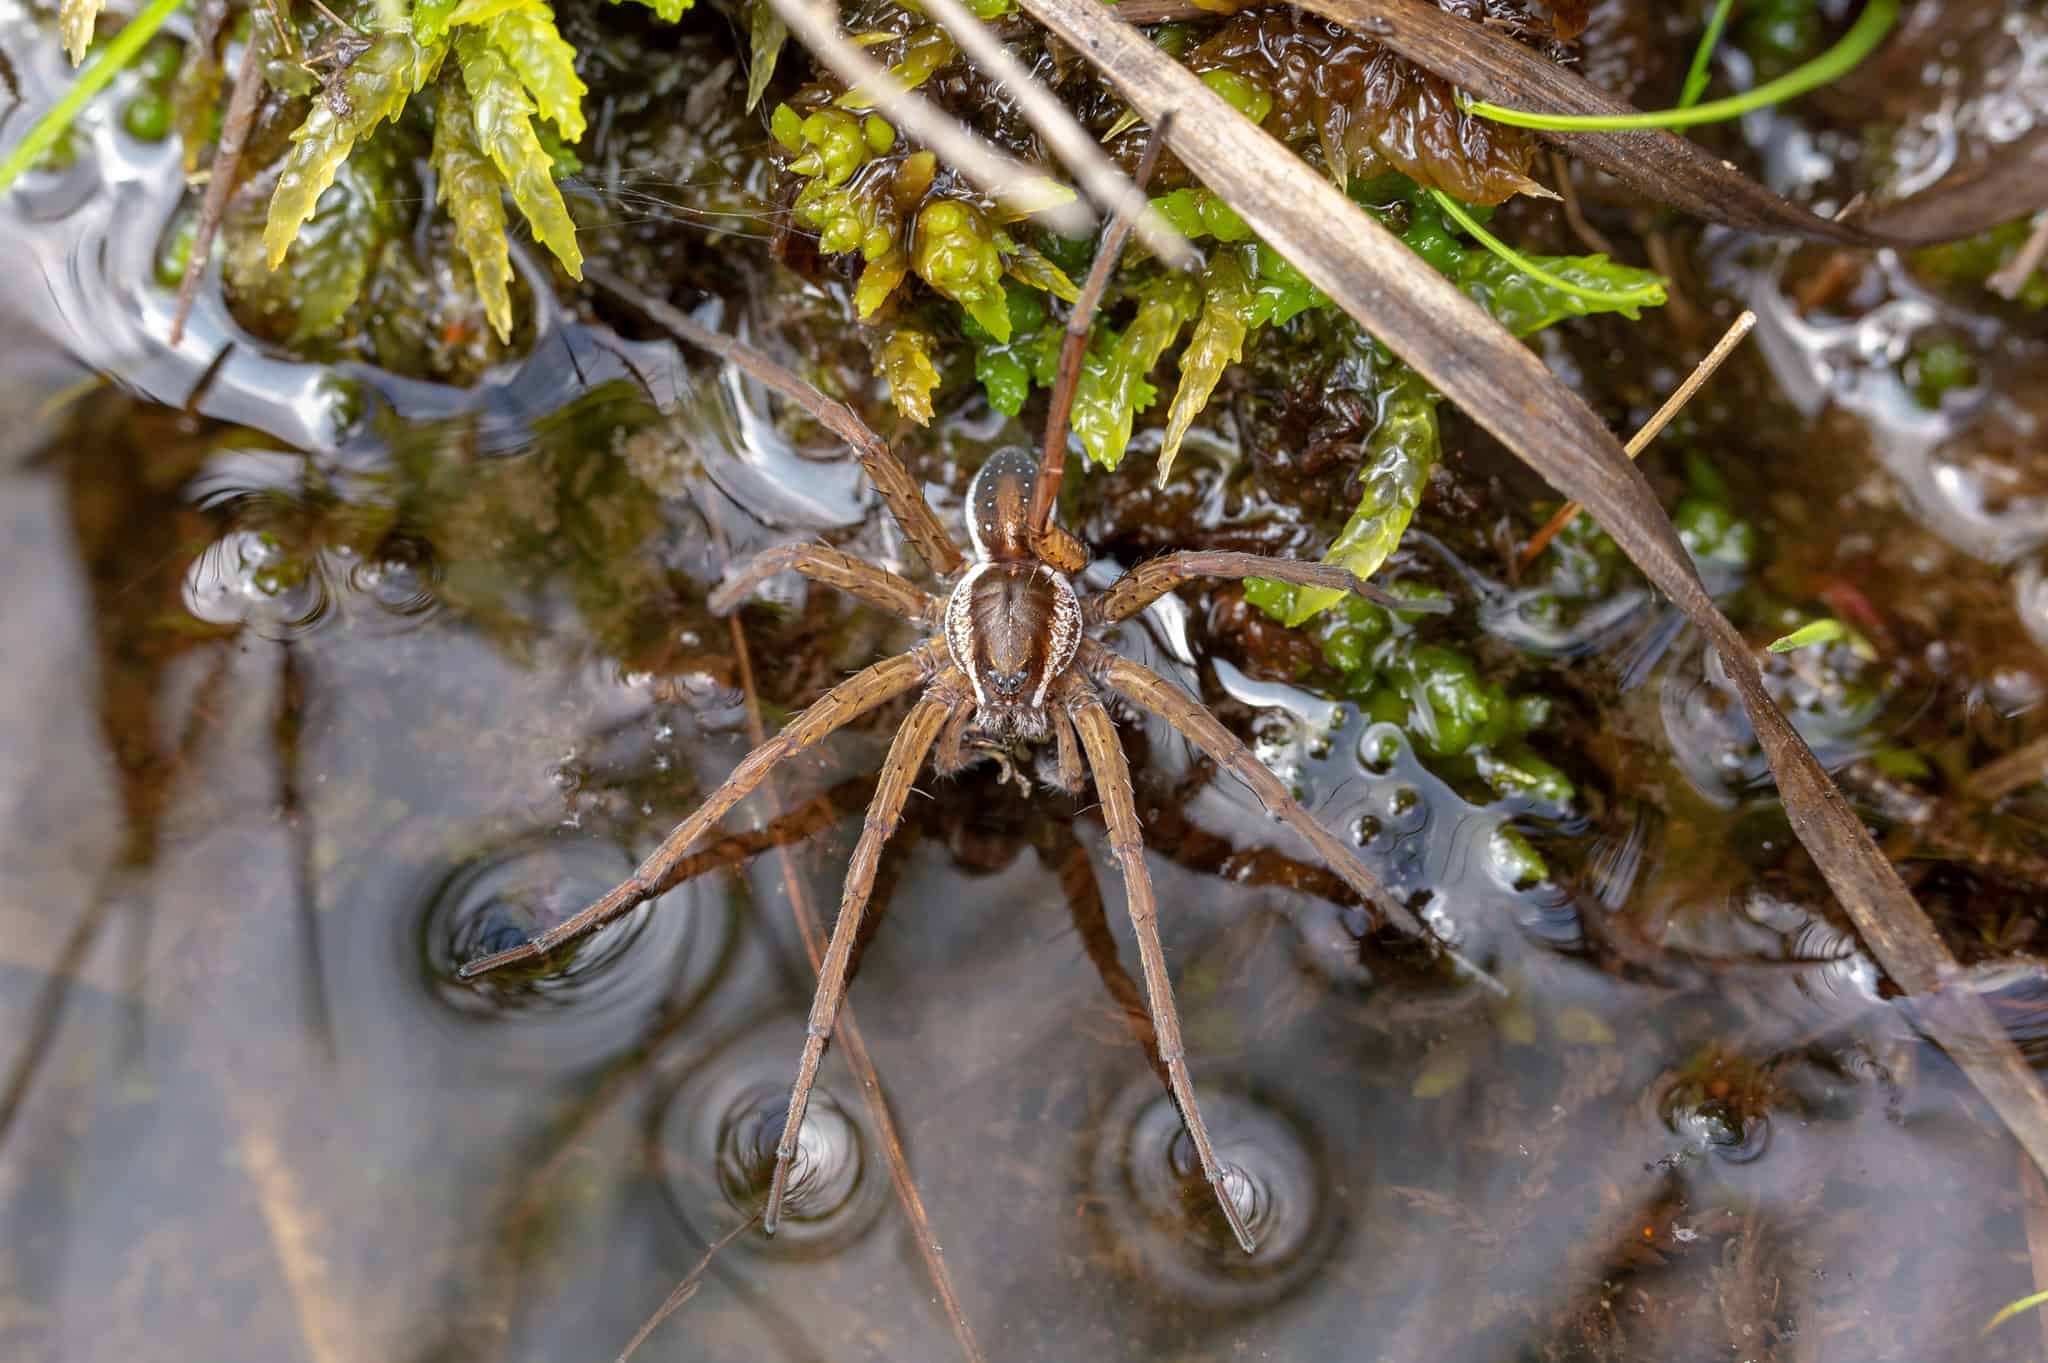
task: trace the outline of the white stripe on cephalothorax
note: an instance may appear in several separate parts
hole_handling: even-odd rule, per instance
[[[987,705],[987,700],[975,657],[973,616],[971,603],[972,589],[977,580],[994,565],[983,560],[972,565],[954,588],[948,600],[945,621],[946,641],[954,662],[969,679],[978,707]]]
[[[1040,564],[1038,569],[1054,585],[1055,599],[1051,618],[1045,668],[1031,701],[1033,709],[1043,709],[1051,681],[1065,671],[1077,651],[1080,637],[1081,613],[1076,593],[1067,579],[1047,565]]]

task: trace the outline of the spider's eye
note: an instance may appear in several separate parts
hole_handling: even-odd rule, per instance
[[[1020,668],[1012,671],[991,671],[987,678],[989,686],[996,692],[1006,698],[1013,698],[1023,692],[1029,676],[1028,668]]]

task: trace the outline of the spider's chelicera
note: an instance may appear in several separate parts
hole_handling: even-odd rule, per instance
[[[537,960],[670,888],[693,847],[782,761],[881,705],[918,693],[888,750],[847,875],[842,903],[823,962],[762,1221],[774,1233],[809,1095],[846,990],[849,963],[885,844],[928,757],[941,777],[962,770],[980,746],[1008,749],[1050,741],[1056,744],[1058,785],[1078,794],[1091,773],[1126,890],[1161,1062],[1205,1175],[1243,1249],[1256,1245],[1215,1154],[1196,1099],[1164,957],[1129,768],[1104,699],[1113,696],[1163,720],[1249,787],[1271,814],[1288,825],[1390,925],[1432,941],[1415,914],[1388,893],[1347,844],[1314,821],[1273,773],[1210,711],[1176,684],[1113,651],[1099,636],[1166,594],[1198,578],[1258,578],[1381,596],[1342,567],[1221,551],[1176,551],[1139,564],[1099,594],[1081,596],[1071,580],[1089,562],[1085,546],[1051,521],[1066,454],[1066,423],[1091,308],[1116,252],[1105,244],[1069,325],[1043,451],[1007,448],[988,459],[971,484],[966,511],[972,557],[962,553],[892,449],[845,406],[825,398],[761,354],[592,268],[589,275],[692,344],[711,351],[799,403],[850,444],[894,519],[945,590],[937,596],[907,578],[832,548],[806,543],[778,546],[759,555],[712,594],[712,609],[729,613],[777,573],[795,571],[920,625],[928,634],[914,649],[871,666],[830,690],[757,749],[620,886],[524,945],[466,964],[464,979],[513,963]]]

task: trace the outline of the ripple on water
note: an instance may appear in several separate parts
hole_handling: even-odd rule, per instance
[[[658,1105],[654,1123],[662,1184],[679,1218],[699,1237],[709,1240],[730,1223],[732,1211],[751,1216],[766,1198],[804,1033],[802,1015],[778,1014],[718,1051],[680,1081]],[[783,1220],[775,1237],[749,1236],[736,1243],[759,1253],[783,1258],[823,1256],[841,1251],[870,1232],[888,1201],[889,1177],[861,1108],[847,1108],[822,1078],[808,1101],[785,1198]]]
[[[1268,1307],[1308,1283],[1336,1250],[1344,1223],[1321,1142],[1302,1114],[1273,1096],[1210,1070],[1202,1074],[1201,1103],[1230,1192],[1259,1244],[1249,1257],[1238,1246],[1202,1170],[1177,1108],[1154,1075],[1148,1074],[1127,1088],[1106,1115],[1093,1163],[1090,1187],[1115,1242],[1172,1301],[1208,1311],[1232,1313]],[[1363,1171],[1352,1169],[1349,1180],[1359,1182]]]
[[[301,638],[337,620],[379,636],[407,632],[427,622],[438,610],[439,565],[428,543],[407,535],[385,535],[365,547],[327,536],[327,529],[346,534],[346,527],[321,527],[311,505],[286,490],[227,490],[201,480],[194,489],[198,502],[226,527],[196,555],[186,570],[183,587],[184,606],[193,617],[209,624],[245,628],[262,638],[285,641]]]
[[[715,896],[686,883],[538,964],[509,967],[469,981],[456,976],[461,964],[520,944],[578,911],[631,873],[635,862],[614,842],[549,832],[531,833],[480,849],[450,869],[431,887],[416,918],[415,943],[426,986],[448,1017],[467,1027],[517,1028],[518,1045],[500,1048],[505,1055],[570,1063],[607,1054],[633,1043],[638,1034],[630,1016],[687,1013],[715,981],[731,935],[730,915]]]

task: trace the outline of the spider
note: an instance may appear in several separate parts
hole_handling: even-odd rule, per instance
[[[1307,813],[1278,778],[1208,708],[1163,676],[1114,652],[1099,636],[1168,593],[1197,579],[1258,577],[1388,599],[1342,567],[1226,551],[1173,551],[1131,568],[1099,594],[1082,595],[1072,579],[1090,563],[1087,548],[1051,519],[1066,456],[1066,427],[1090,320],[1131,223],[1114,216],[1067,328],[1042,450],[1011,446],[989,456],[970,484],[967,501],[968,553],[950,536],[891,447],[853,414],[759,353],[592,266],[585,273],[685,340],[726,360],[798,403],[850,445],[901,531],[940,583],[939,593],[846,553],[810,542],[777,546],[758,555],[710,596],[715,613],[734,611],[771,577],[792,570],[924,628],[924,641],[839,683],[758,748],[626,880],[581,911],[523,944],[462,966],[464,979],[511,964],[535,961],[663,892],[690,850],[782,762],[866,713],[913,692],[917,696],[888,749],[847,874],[842,902],[822,965],[762,1218],[765,1232],[775,1233],[806,1107],[847,986],[849,964],[885,845],[928,758],[941,778],[961,772],[986,747],[1010,751],[1054,743],[1057,788],[1078,795],[1092,773],[1127,897],[1161,1064],[1206,1178],[1241,1248],[1251,1254],[1257,1245],[1216,1157],[1195,1093],[1161,941],[1130,771],[1105,699],[1113,696],[1159,718],[1251,788],[1268,812],[1296,831],[1384,919],[1457,960],[1345,845]]]

